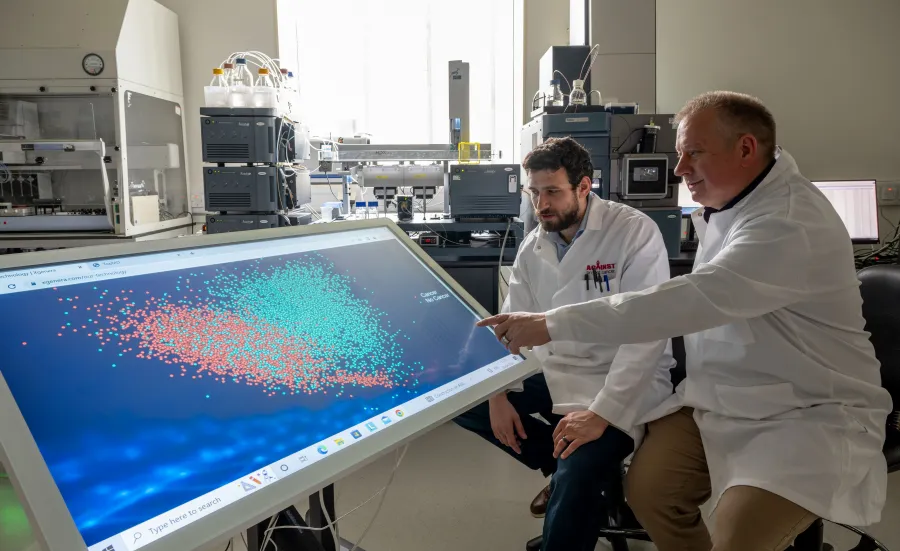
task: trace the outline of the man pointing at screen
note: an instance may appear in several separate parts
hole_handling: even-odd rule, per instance
[[[660,551],[693,550],[738,551],[783,550],[818,517],[855,526],[878,522],[885,499],[886,467],[882,451],[890,397],[880,385],[879,365],[865,329],[851,242],[843,223],[824,195],[802,176],[790,155],[775,148],[775,122],[770,112],[754,97],[728,92],[712,92],[693,99],[679,113],[677,173],[703,208],[692,215],[701,242],[693,272],[647,289],[551,309],[546,314],[514,313],[483,320],[511,350],[555,343],[628,343],[685,335],[687,377],[671,401],[670,414],[651,423],[628,475],[627,492],[630,504]],[[712,539],[702,520],[698,506],[711,498],[716,508]],[[565,431],[558,442],[565,449]]]
[[[504,392],[456,419],[457,423],[500,447],[527,466],[553,478],[550,486],[534,500],[531,509],[534,516],[546,515],[541,548],[547,551],[593,551],[603,516],[603,493],[609,484],[619,481],[621,461],[632,453],[650,411],[672,395],[669,370],[674,364],[667,338],[648,343],[624,345],[554,343],[534,350],[544,372],[525,380],[521,387]],[[589,153],[571,138],[549,140],[529,153],[523,164],[529,176],[528,190],[540,225],[526,237],[516,258],[503,311],[540,311],[627,291],[641,290],[669,279],[666,249],[656,223],[633,208],[603,200],[590,192],[592,169]],[[537,548],[541,541],[533,540],[528,548]],[[531,415],[540,414],[549,424]]]

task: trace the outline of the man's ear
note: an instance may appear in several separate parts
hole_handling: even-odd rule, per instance
[[[738,144],[740,151],[742,163],[748,165],[754,162],[759,149],[759,145],[756,137],[751,134],[745,134],[741,136],[740,135]]]
[[[587,197],[587,196],[591,189],[592,181],[588,176],[584,176],[577,186],[577,192],[579,197]]]

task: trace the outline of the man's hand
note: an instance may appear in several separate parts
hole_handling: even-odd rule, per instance
[[[551,341],[547,327],[545,313],[512,313],[493,316],[479,321],[476,325],[480,327],[492,326],[496,336],[507,348],[512,354],[519,354],[521,349],[546,344]]]
[[[503,444],[511,448],[518,454],[522,453],[519,445],[517,436],[523,440],[527,439],[519,414],[512,405],[504,392],[493,397],[489,400],[490,420],[494,436]]]
[[[559,422],[553,434],[553,439],[556,444],[554,451],[554,458],[566,459],[582,445],[600,438],[609,425],[605,420],[590,410],[569,413]]]

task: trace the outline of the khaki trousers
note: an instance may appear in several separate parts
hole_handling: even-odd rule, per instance
[[[783,551],[793,540],[817,519],[814,515],[792,502],[765,490],[747,486],[735,486],[725,491],[716,507],[711,537],[702,519],[699,507],[711,497],[711,484],[704,450],[699,430],[692,416],[692,409],[685,408],[649,424],[646,437],[633,460],[626,481],[626,493],[629,505],[660,551]]]

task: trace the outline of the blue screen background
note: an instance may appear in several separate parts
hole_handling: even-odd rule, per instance
[[[451,293],[451,298],[428,303],[419,294],[437,291],[437,296],[450,292],[397,241],[391,240],[298,254],[11,294],[0,297],[0,310],[19,314],[0,317],[0,332],[7,344],[0,369],[88,547],[367,419],[473,371],[508,354],[489,330],[474,328],[475,315]],[[364,372],[393,384],[338,384],[326,377],[313,376],[313,387],[295,388],[231,373],[219,376],[177,359],[177,342],[156,335],[156,344],[174,352],[148,357],[140,336],[151,335],[130,329],[135,338],[124,342],[125,320],[136,320],[133,296],[156,301],[143,309],[145,326],[151,326],[147,313],[173,310],[178,296],[191,296],[245,317],[250,309],[290,333],[297,322],[316,324],[315,358],[329,369]],[[209,320],[196,319],[190,327],[179,327],[183,334],[209,333],[228,340],[234,332],[209,327]],[[306,279],[290,285],[284,267],[290,265]],[[289,349],[294,345],[280,341],[277,345],[245,343],[243,347]],[[222,300],[221,289],[225,289],[245,302]],[[113,304],[99,317],[96,304]],[[393,361],[391,369],[371,366]],[[102,327],[107,343],[96,335]],[[354,325],[362,312],[365,322]]]

